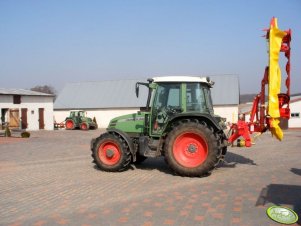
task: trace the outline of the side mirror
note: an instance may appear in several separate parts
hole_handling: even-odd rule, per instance
[[[135,90],[137,98],[139,97],[139,85],[143,85],[149,88],[149,84],[147,83],[137,82],[135,86]]]
[[[135,88],[136,97],[138,98],[139,96],[139,83],[136,83]]]

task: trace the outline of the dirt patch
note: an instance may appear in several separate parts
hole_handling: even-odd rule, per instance
[[[0,137],[0,144],[8,144],[22,142],[26,141],[29,139],[17,137]]]

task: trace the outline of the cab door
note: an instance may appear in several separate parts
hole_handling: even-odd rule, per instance
[[[166,124],[174,109],[181,109],[181,83],[159,83],[157,88],[155,97],[152,108],[151,123],[150,130],[151,128],[151,135],[156,136],[161,136]]]

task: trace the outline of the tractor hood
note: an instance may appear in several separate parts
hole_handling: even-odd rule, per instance
[[[144,112],[138,112],[140,113],[136,113],[120,116],[112,119],[109,124],[108,129],[113,128],[115,128],[127,133],[142,133],[144,130],[145,117],[146,113]]]

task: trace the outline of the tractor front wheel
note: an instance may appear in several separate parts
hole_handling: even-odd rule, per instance
[[[131,154],[128,146],[124,140],[116,134],[105,133],[95,140],[92,149],[92,157],[97,166],[102,170],[111,172],[122,171],[128,168],[131,161]]]
[[[73,120],[71,119],[67,119],[65,123],[65,126],[66,130],[73,130],[75,128],[75,124]]]
[[[178,174],[184,176],[201,176],[208,175],[214,168],[218,160],[218,155],[219,151],[218,146],[218,142],[213,133],[210,129],[196,122],[184,122],[186,123],[181,123],[172,130],[168,135],[166,140],[165,151],[165,157],[166,161],[171,168]]]

